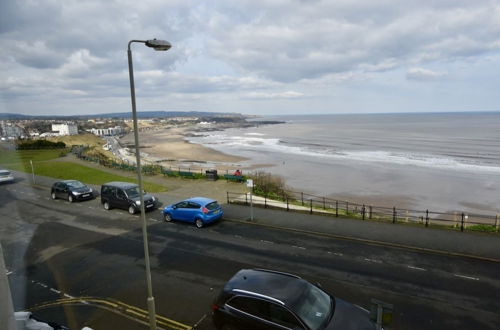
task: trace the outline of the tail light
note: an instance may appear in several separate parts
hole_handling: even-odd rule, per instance
[[[219,306],[218,305],[214,303],[214,304],[211,305],[211,307],[212,311],[215,311],[219,309]]]
[[[207,214],[209,213],[209,210],[207,208],[203,207],[202,209],[202,213]]]

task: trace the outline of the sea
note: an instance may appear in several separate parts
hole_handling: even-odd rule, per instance
[[[198,143],[225,153],[248,158],[240,165],[257,167],[254,171],[263,171],[282,176],[290,190],[360,203],[384,206],[392,206],[440,212],[463,211],[491,215],[500,214],[500,112],[465,113],[417,113],[381,114],[356,114],[273,116],[258,119],[283,121],[283,124],[265,125],[248,128],[238,128],[203,133],[189,138],[189,142]]]

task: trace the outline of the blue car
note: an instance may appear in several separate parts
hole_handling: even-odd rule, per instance
[[[223,211],[220,205],[215,200],[202,197],[193,197],[174,204],[169,205],[164,208],[162,212],[165,221],[169,222],[175,220],[183,221],[193,223],[199,228],[203,227],[205,225],[215,221],[221,219],[223,215]]]

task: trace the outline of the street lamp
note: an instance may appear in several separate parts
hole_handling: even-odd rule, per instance
[[[133,74],[132,53],[130,47],[132,43],[143,43],[147,46],[157,51],[166,51],[171,48],[171,44],[167,41],[154,39],[152,40],[131,40],[128,44],[128,59],[130,83],[132,108],[133,121],[135,144],[137,174],[140,196],[140,210],[142,225],[142,229],[144,249],[146,273],[146,278],[148,294],[147,302],[149,315],[150,329],[155,330],[156,328],[156,318],[154,297],[153,297],[150,265],[148,244],[147,231],[147,227],[145,213],[143,192],[142,173],[140,158],[138,128],[136,107],[134,78]]]

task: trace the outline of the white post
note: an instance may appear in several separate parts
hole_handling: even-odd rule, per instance
[[[35,184],[35,175],[34,168],[32,160],[30,160],[31,168],[32,168],[32,172],[33,184]]]
[[[253,181],[252,179],[248,179],[247,182],[247,187],[251,188],[250,189],[250,221],[252,221],[254,220],[253,211]]]

